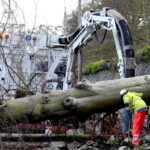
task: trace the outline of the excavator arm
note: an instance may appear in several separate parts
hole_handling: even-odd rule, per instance
[[[135,65],[134,54],[132,38],[130,32],[127,22],[122,15],[115,10],[110,8],[103,8],[102,10],[94,12],[88,12],[90,11],[85,12],[82,18],[82,21],[75,31],[75,32],[67,36],[61,37],[57,41],[61,44],[66,44],[67,46],[67,56],[66,75],[64,81],[63,89],[68,89],[70,84],[71,84],[72,78],[72,73],[73,75],[72,69],[74,65],[75,59],[74,61],[75,57],[76,50],[79,50],[80,48],[88,43],[98,30],[103,29],[107,31],[111,31],[113,35],[115,45],[117,53],[118,59],[118,65],[119,71],[118,69],[121,78],[131,77],[135,76]],[[97,39],[98,40],[98,36],[95,36]]]
[[[47,86],[51,87],[53,88],[49,88],[51,92],[52,91],[56,90],[58,85],[61,83],[61,90],[65,90],[73,86],[73,79],[74,71],[77,65],[76,64],[78,63],[78,81],[80,81],[81,77],[79,77],[82,73],[81,64],[79,66],[79,57],[81,60],[80,54],[81,56],[81,47],[85,46],[85,45],[95,37],[97,42],[101,44],[105,39],[105,36],[108,31],[112,32],[113,37],[116,49],[118,60],[118,71],[120,75],[120,78],[124,78],[133,77],[135,76],[135,63],[133,45],[132,38],[126,19],[118,12],[114,9],[106,7],[99,11],[86,11],[83,15],[81,22],[74,32],[68,35],[64,36],[59,36],[56,38],[53,46],[59,48],[59,47],[64,49],[59,56],[55,58],[47,74]],[[100,29],[105,30],[105,32],[104,39],[103,37],[101,41],[97,33]]]

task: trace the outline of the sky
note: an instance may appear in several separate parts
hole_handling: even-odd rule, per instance
[[[34,24],[37,26],[41,24],[48,25],[52,25],[56,26],[60,25],[61,26],[63,25],[64,9],[65,7],[67,11],[67,12],[72,10],[76,8],[77,6],[78,0],[11,0],[11,7],[12,7],[16,14],[15,13],[16,18],[19,23],[23,23],[24,21],[22,13],[23,12],[25,18],[26,26],[29,28],[31,28]],[[13,1],[16,1],[18,6],[16,10],[16,5],[14,5]],[[5,1],[6,3],[10,0],[2,0]],[[1,12],[0,12],[1,15],[3,13]],[[0,7],[2,7],[1,5]],[[35,23],[36,21],[36,24]]]

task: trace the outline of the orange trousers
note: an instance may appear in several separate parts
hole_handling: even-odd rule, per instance
[[[139,136],[143,128],[144,123],[146,116],[147,113],[145,112],[138,112],[134,115],[133,119],[132,134],[133,135],[132,144],[138,146],[139,144]]]

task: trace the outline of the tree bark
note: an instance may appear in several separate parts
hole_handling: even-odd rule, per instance
[[[0,140],[4,142],[5,141],[17,141],[15,142],[19,141],[22,142],[20,141],[29,142],[47,142],[62,141],[72,141],[74,140],[79,141],[77,140],[87,141],[91,136],[86,134],[82,135],[84,134],[69,134],[71,135],[63,134],[53,134],[49,135],[41,134],[33,133],[35,134],[30,134],[14,133],[1,133],[0,136]]]
[[[7,150],[11,150],[9,149],[16,150],[20,150],[25,149],[23,150],[36,149],[34,150],[38,149],[36,150],[41,149],[48,147],[49,147],[49,142],[23,142],[25,141],[19,142],[13,142],[7,141],[5,142],[1,142],[0,145],[0,149],[5,150],[3,149]]]
[[[144,98],[148,105],[150,102],[150,75],[146,76],[127,78],[123,79],[111,80],[97,82],[93,84],[86,81],[81,82],[74,88],[69,89],[65,91],[56,91],[51,93],[32,96],[28,97],[20,98],[12,100],[4,101],[5,107],[4,106],[0,108],[1,112],[0,115],[0,119],[10,121],[14,120],[16,121],[20,121],[23,119],[27,119],[32,122],[37,121],[59,117],[66,116],[76,115],[81,117],[95,113],[98,113],[108,111],[115,111],[120,108],[124,107],[122,100],[119,94],[120,90],[123,88],[130,90],[144,93]]]

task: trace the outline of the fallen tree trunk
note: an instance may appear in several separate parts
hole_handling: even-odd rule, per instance
[[[53,134],[49,135],[41,134],[30,134],[14,133],[1,133],[0,136],[0,140],[4,142],[5,141],[18,142],[16,141],[32,142],[45,142],[62,141],[69,141],[67,142],[74,141],[86,141],[90,138],[92,137],[89,135],[83,134],[85,135],[81,134],[80,135],[78,134],[69,134],[71,135],[65,134]],[[98,135],[97,137],[99,137]]]
[[[36,121],[54,118],[58,117],[75,115],[80,116],[89,115],[93,113],[109,111],[114,111],[124,106],[118,92],[123,88],[127,88],[127,89],[144,93],[146,102],[149,104],[150,102],[150,75],[144,76],[114,80],[102,81],[92,84],[85,81],[78,84],[76,88],[69,89],[65,91],[57,91],[50,93],[21,98],[12,100],[4,101],[4,103],[7,106],[1,108],[0,119],[5,120],[12,121],[10,120],[20,121],[26,117],[29,121]]]
[[[0,145],[0,149],[10,150],[10,149],[14,150],[12,149],[19,150],[23,150],[21,149],[26,150],[33,149],[37,150],[36,149],[38,150],[39,148],[39,150],[44,148],[49,147],[49,142],[23,142],[25,141],[20,142],[16,141],[18,142],[13,142],[7,141],[9,142],[1,142]]]

